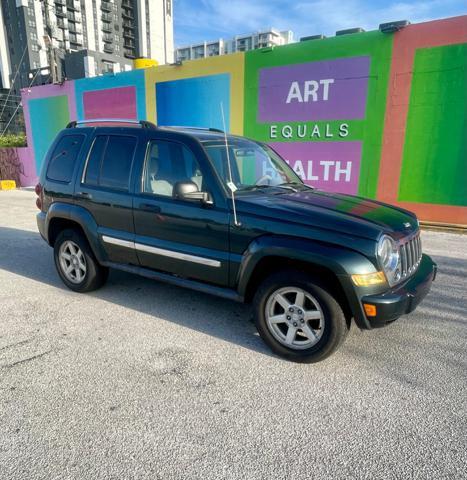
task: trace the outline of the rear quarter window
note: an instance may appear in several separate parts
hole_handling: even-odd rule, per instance
[[[75,166],[78,159],[79,153],[84,140],[84,135],[64,135],[59,141],[52,153],[48,166],[46,175],[49,180],[69,183],[72,179]]]

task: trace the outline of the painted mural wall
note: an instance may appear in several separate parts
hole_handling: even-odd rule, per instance
[[[395,34],[383,34],[378,31],[303,42],[286,46],[187,62],[180,66],[161,66],[107,76],[33,88],[22,92],[28,139],[34,154],[36,173],[40,168],[46,151],[56,133],[70,120],[101,118],[149,119],[160,125],[184,125],[223,128],[221,105],[224,111],[227,130],[269,143],[284,157],[305,182],[326,190],[365,196],[400,205],[416,212],[422,220],[467,225],[467,122],[467,16],[408,26]]]

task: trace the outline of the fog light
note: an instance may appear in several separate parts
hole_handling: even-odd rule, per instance
[[[365,312],[368,317],[375,317],[377,314],[377,310],[375,305],[363,303],[365,304],[363,304]]]
[[[352,280],[356,286],[363,286],[363,287],[375,285],[382,284],[386,283],[386,278],[383,272],[382,271],[376,272],[365,274],[355,274],[351,276]]]

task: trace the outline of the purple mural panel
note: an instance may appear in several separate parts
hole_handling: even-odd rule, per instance
[[[85,119],[111,118],[118,119],[137,119],[136,89],[133,85],[126,87],[122,87],[98,90],[89,91],[83,92],[83,97],[84,115]]]
[[[350,142],[318,142],[270,143],[271,147],[284,157],[297,174],[309,185],[328,191],[351,194],[357,194],[358,186],[362,145],[360,141]]]
[[[283,66],[263,68],[259,73],[258,122],[284,122],[318,120],[361,119],[365,117],[366,102],[370,61],[370,56],[361,56]]]

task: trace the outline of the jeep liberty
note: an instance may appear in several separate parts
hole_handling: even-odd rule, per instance
[[[411,212],[373,200],[317,190],[305,184],[286,162],[268,145],[213,129],[182,127],[158,127],[146,121],[100,120],[71,123],[60,132],[47,153],[36,190],[38,209],[37,222],[41,235],[53,249],[56,268],[65,285],[76,292],[88,292],[104,285],[111,267],[161,281],[253,305],[256,326],[262,338],[275,353],[294,361],[315,362],[326,358],[342,344],[353,320],[361,330],[381,327],[414,310],[428,292],[436,274],[436,265],[422,250],[418,219]]]

